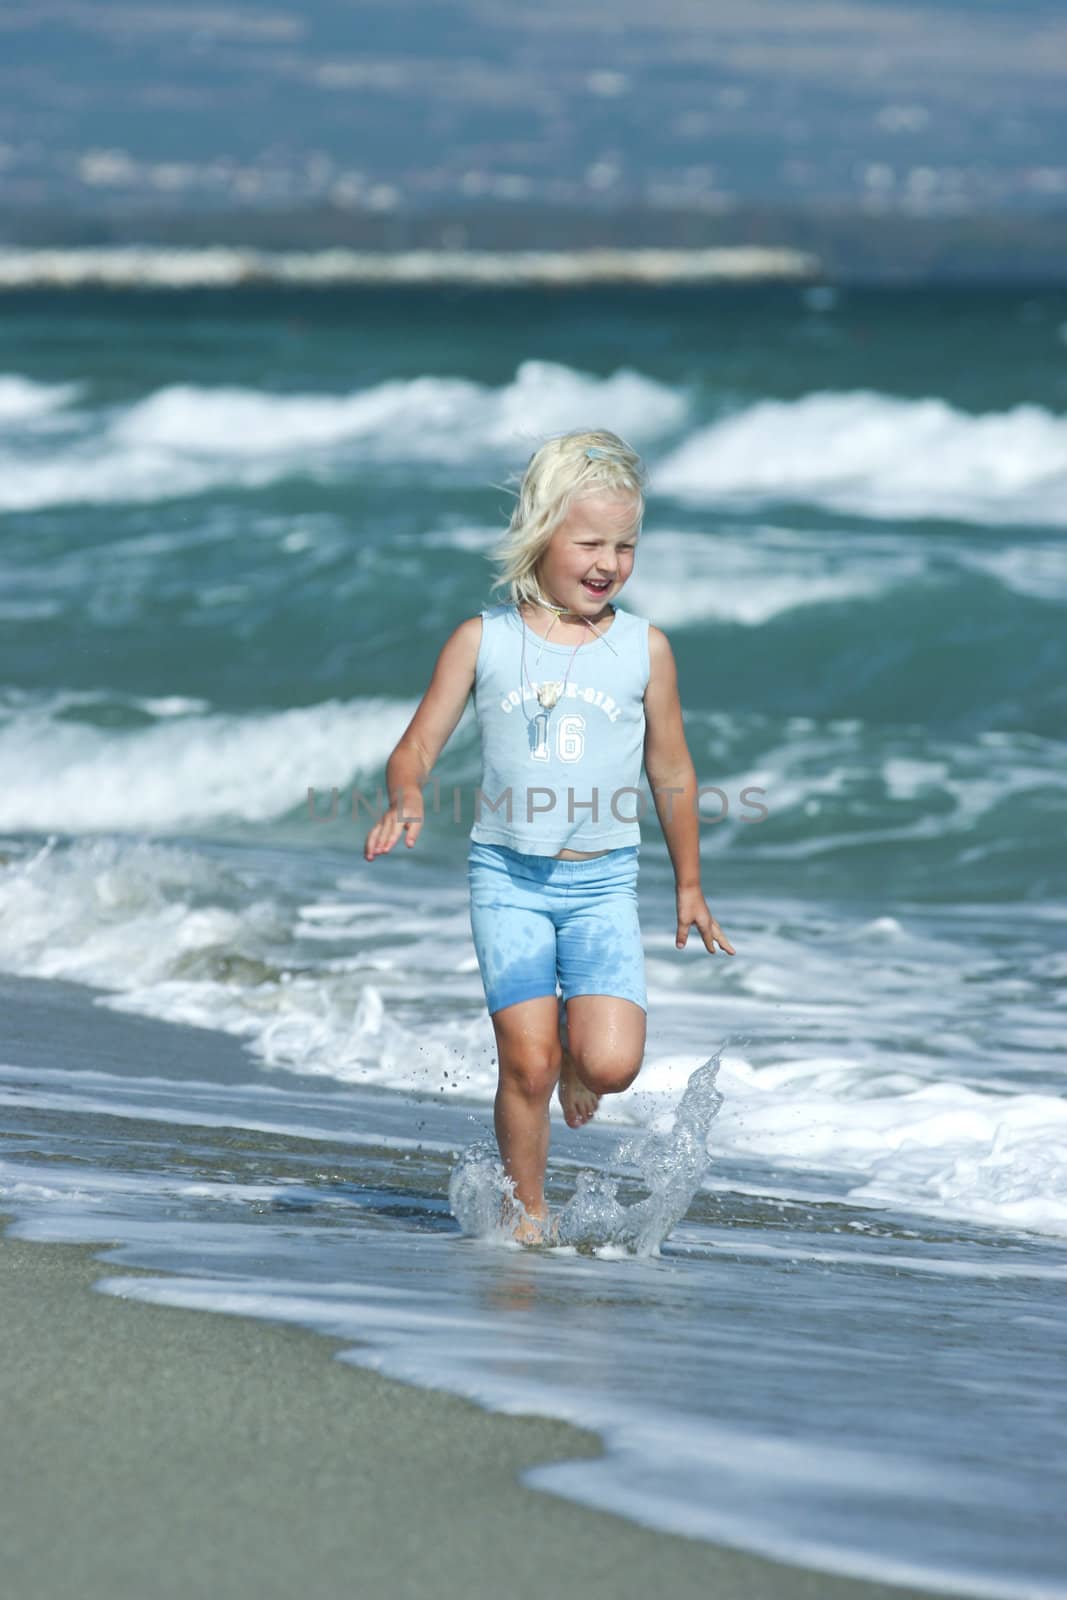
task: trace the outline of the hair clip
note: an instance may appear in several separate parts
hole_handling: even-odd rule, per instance
[[[613,458],[610,452],[599,447],[587,447],[585,453],[589,459],[605,459],[609,460]]]

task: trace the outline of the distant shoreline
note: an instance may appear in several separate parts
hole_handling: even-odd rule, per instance
[[[0,291],[91,288],[172,290],[193,288],[414,286],[555,287],[630,283],[654,285],[777,280],[811,280],[821,275],[818,258],[797,251],[745,247],[704,250],[451,251],[355,251],[343,248],[309,251],[262,251],[230,246],[182,248],[132,245],[51,250],[0,250]]]
[[[784,280],[847,284],[1067,284],[1067,212],[944,216],[846,210],[795,211],[741,208],[719,212],[627,209],[579,212],[569,208],[493,208],[401,214],[313,206],[301,209],[160,213],[144,211],[97,214],[9,213],[0,224],[0,290],[73,287],[230,288],[263,285],[461,284],[480,287],[568,286],[590,283],[662,284]]]

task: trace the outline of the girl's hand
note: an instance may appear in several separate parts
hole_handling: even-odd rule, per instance
[[[410,849],[415,843],[424,822],[424,809],[421,794],[411,793],[402,802],[391,806],[369,832],[365,845],[365,859],[371,861],[378,855],[390,851],[403,831],[406,835],[406,844]]]
[[[676,947],[681,949],[686,946],[691,925],[696,925],[706,948],[711,953],[716,953],[716,943],[726,952],[732,955],[736,953],[715,919],[711,914],[700,889],[679,889],[676,894],[678,922],[676,940]]]

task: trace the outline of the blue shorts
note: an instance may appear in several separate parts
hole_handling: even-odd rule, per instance
[[[638,846],[621,847],[583,861],[528,855],[502,845],[472,842],[468,859],[471,930],[490,1014],[526,999],[557,995],[557,979],[565,1002],[577,995],[602,994],[628,999],[647,1011],[643,953],[637,903]]]

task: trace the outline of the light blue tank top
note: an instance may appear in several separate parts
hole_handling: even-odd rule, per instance
[[[483,779],[475,796],[472,841],[505,845],[524,854],[555,855],[562,849],[593,851],[641,844],[638,817],[644,813],[647,795],[640,787],[645,727],[643,698],[649,677],[648,620],[614,607],[614,622],[577,648],[544,640],[523,622],[514,604],[492,606],[482,611],[482,636],[477,659],[474,699],[482,743]],[[545,682],[563,683],[567,683],[552,709],[541,709],[536,689]],[[522,672],[524,635],[526,677]]]

